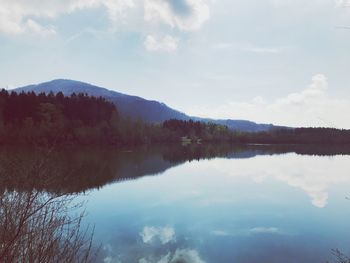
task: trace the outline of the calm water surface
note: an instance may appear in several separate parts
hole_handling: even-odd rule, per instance
[[[118,180],[112,179],[80,199],[87,200],[86,208],[88,215],[85,220],[95,225],[95,242],[102,244],[100,259],[102,262],[173,263],[177,262],[200,263],[216,263],[220,262],[237,263],[273,262],[284,263],[292,262],[307,263],[333,261],[331,249],[339,249],[346,254],[350,254],[350,201],[345,197],[350,196],[350,155],[308,155],[285,151],[245,149],[238,151],[202,155],[195,152],[188,157],[188,152],[181,157],[181,150],[175,154],[145,151],[140,154],[135,151],[126,151],[118,155]],[[101,174],[115,173],[115,169],[106,169]]]

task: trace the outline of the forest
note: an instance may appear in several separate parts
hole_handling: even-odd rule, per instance
[[[158,124],[145,123],[140,120],[135,121],[125,116],[121,116],[118,112],[117,106],[101,97],[93,97],[86,94],[73,94],[66,97],[62,92],[45,94],[45,93],[36,94],[32,92],[23,92],[19,93],[2,90],[0,94],[0,144],[4,145],[19,144],[61,144],[84,145],[138,145],[156,143],[203,143],[207,142],[224,143],[288,144],[350,144],[350,131],[330,128],[292,128],[274,129],[266,132],[250,133],[231,130],[225,126],[212,123],[206,123],[197,121],[168,120]]]

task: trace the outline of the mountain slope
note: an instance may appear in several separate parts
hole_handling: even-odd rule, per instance
[[[37,93],[45,92],[46,93],[50,92],[57,93],[61,91],[64,95],[69,95],[73,93],[86,93],[92,96],[103,97],[116,104],[119,112],[123,115],[136,120],[139,119],[149,122],[161,122],[165,120],[173,118],[177,119],[186,120],[190,118],[188,116],[178,111],[174,110],[162,103],[155,101],[143,99],[142,97],[128,95],[113,91],[107,89],[82,82],[70,80],[59,79],[35,85],[30,85],[16,89],[16,91],[33,91]]]
[[[92,96],[103,97],[116,104],[118,110],[122,115],[127,116],[135,120],[140,119],[146,122],[150,122],[155,123],[170,119],[175,119],[186,120],[193,119],[198,121],[211,122],[228,126],[229,128],[242,131],[256,132],[261,131],[265,131],[275,127],[270,124],[258,124],[250,121],[242,120],[218,120],[195,117],[192,117],[171,108],[164,104],[157,101],[149,100],[136,96],[128,95],[79,81],[60,79],[59,79],[39,84],[26,86],[15,89],[18,92],[25,91],[23,92],[33,91],[36,93],[47,93],[51,92],[56,93],[61,92],[66,95],[69,95],[73,93],[86,93]]]

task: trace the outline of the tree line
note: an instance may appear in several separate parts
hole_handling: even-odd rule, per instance
[[[140,120],[133,120],[125,116],[118,114],[117,106],[101,97],[95,97],[84,94],[73,94],[66,97],[62,92],[54,93],[45,93],[23,92],[19,93],[2,90],[0,94],[0,144],[51,144],[56,143],[61,144],[94,145],[136,145],[156,143],[176,143],[180,142],[187,143],[214,142],[287,144],[299,143],[306,144],[328,144],[333,143],[350,144],[350,131],[326,128],[317,128],[275,129],[264,132],[253,133],[234,131],[223,125],[189,120],[188,121],[172,119],[159,124],[144,123]]]

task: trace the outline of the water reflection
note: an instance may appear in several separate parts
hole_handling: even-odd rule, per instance
[[[63,194],[89,191],[89,195],[79,200],[88,201],[86,208],[89,215],[85,221],[96,225],[95,239],[103,245],[98,260],[102,262],[124,262],[153,263],[198,262],[202,263],[221,262],[253,263],[268,262],[298,262],[303,263],[324,262],[331,257],[331,248],[338,248],[348,255],[350,203],[345,197],[350,193],[350,177],[348,173],[350,166],[350,150],[346,147],[247,145],[196,145],[183,147],[175,145],[170,146],[146,147],[120,150],[110,149],[58,149],[54,151],[25,149],[8,149],[0,153],[0,184],[2,189],[24,191],[31,189]],[[36,179],[31,186],[22,183],[33,177],[32,169],[40,167],[40,162],[33,162],[33,159],[45,160],[51,173],[36,174]],[[14,169],[14,160],[23,162],[25,169]]]
[[[252,158],[257,156],[296,153],[300,155],[310,155],[325,156],[346,155],[350,154],[350,147],[338,145],[332,147],[328,146],[298,145],[222,145],[191,145],[187,146],[175,145],[166,145],[154,147],[142,147],[119,150],[112,148],[56,148],[52,149],[42,148],[1,148],[0,153],[0,187],[8,189],[18,189],[23,190],[30,185],[39,190],[48,190],[52,192],[64,192],[68,193],[81,192],[91,189],[100,188],[107,184],[115,182],[135,179],[149,175],[158,175],[170,168],[189,161],[217,158],[230,159],[241,159]],[[36,173],[44,163],[50,173]],[[299,184],[290,180],[281,178],[291,184]],[[264,175],[255,176],[256,180],[262,179]],[[22,182],[35,182],[35,185],[29,184]],[[36,180],[32,180],[34,172]],[[20,166],[15,164],[20,162]],[[274,168],[270,166],[269,170]]]
[[[8,263],[17,262],[90,262],[95,259],[94,254],[95,249],[92,246],[92,234],[88,228],[81,228],[83,214],[80,210],[80,204],[74,201],[77,195],[42,191],[36,189],[37,184],[35,179],[40,178],[40,186],[50,181],[50,176],[55,177],[55,170],[49,171],[45,159],[32,159],[31,165],[18,159],[14,158],[3,164],[0,173],[1,181],[9,184],[4,184],[0,190],[0,262]],[[21,187],[13,190],[14,185]],[[22,179],[26,179],[23,181],[17,181]]]
[[[326,206],[329,197],[328,190],[333,185],[339,185],[350,182],[349,165],[349,160],[348,156],[338,156],[336,162],[331,158],[303,156],[293,154],[289,154],[285,159],[281,159],[277,163],[277,159],[272,157],[260,156],[254,160],[254,167],[250,161],[236,161],[233,168],[231,161],[227,159],[220,159],[213,162],[202,162],[199,168],[210,172],[213,174],[223,174],[234,179],[233,177],[247,177],[256,183],[263,183],[271,179],[282,182],[292,187],[300,189],[310,197],[312,203],[315,207],[322,208]]]

